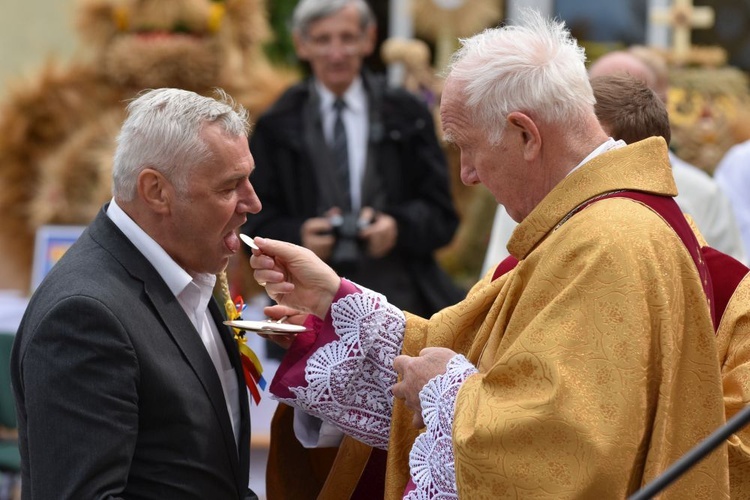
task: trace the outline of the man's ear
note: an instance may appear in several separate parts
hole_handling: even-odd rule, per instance
[[[505,132],[514,132],[521,135],[524,159],[531,160],[535,158],[540,152],[542,144],[542,140],[540,132],[536,124],[531,117],[521,112],[511,112],[507,117],[507,124],[510,129]]]
[[[303,61],[307,61],[309,58],[309,49],[308,44],[304,38],[301,34],[297,32],[293,32],[292,39],[297,57]]]
[[[144,168],[138,176],[137,181],[137,189],[138,195],[146,206],[156,213],[163,214],[169,213],[174,189],[172,185],[163,174],[151,168]]]
[[[364,35],[365,37],[363,49],[362,54],[363,57],[367,57],[372,54],[375,48],[377,40],[377,27],[373,22],[366,30]]]

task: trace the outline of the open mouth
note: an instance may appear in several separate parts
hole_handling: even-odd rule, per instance
[[[231,231],[224,236],[224,243],[228,250],[234,254],[238,252],[241,245],[239,237],[236,231]]]

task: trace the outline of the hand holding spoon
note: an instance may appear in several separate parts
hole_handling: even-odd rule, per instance
[[[260,250],[258,246],[257,246],[252,238],[240,232],[239,236],[242,241],[253,250]]]
[[[242,241],[253,250],[260,250],[258,246],[257,246],[252,238],[240,232],[239,236]],[[259,282],[260,286],[265,287],[267,283],[263,282]]]

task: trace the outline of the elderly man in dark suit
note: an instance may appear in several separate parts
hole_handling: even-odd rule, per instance
[[[455,286],[435,261],[434,252],[451,241],[459,221],[453,205],[446,161],[436,136],[434,123],[426,105],[404,89],[387,87],[385,79],[363,69],[363,60],[375,50],[376,20],[365,0],[304,0],[298,3],[293,14],[293,31],[296,54],[310,65],[312,77],[289,89],[257,122],[250,145],[259,167],[253,180],[264,206],[263,213],[250,217],[243,231],[250,236],[265,236],[304,245],[342,274],[391,298],[393,302],[408,311],[426,316],[463,298],[466,293]]]
[[[241,246],[236,232],[246,219],[246,214],[259,212],[261,205],[248,178],[255,165],[246,140],[248,129],[247,113],[221,92],[216,100],[178,89],[160,89],[145,93],[129,104],[129,115],[120,132],[113,170],[113,198],[45,279],[33,296],[17,334],[11,361],[13,387],[17,404],[24,499],[138,498],[143,499],[256,499],[248,487],[250,427],[248,399],[238,350],[212,295],[214,280]]]

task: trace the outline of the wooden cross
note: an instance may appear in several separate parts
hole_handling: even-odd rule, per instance
[[[670,8],[653,8],[650,13],[650,20],[655,23],[666,24],[672,28],[672,42],[671,47],[673,54],[674,61],[679,64],[687,61],[691,51],[691,30],[696,29],[703,29],[712,27],[714,23],[714,10],[710,7],[694,7],[691,0],[674,0]]]
[[[452,53],[456,50],[457,39],[451,19],[454,10],[458,9],[464,4],[464,0],[432,0],[437,10],[437,15],[442,16],[444,21],[440,23],[440,27],[435,42],[435,66],[440,69],[444,68],[448,65]]]

